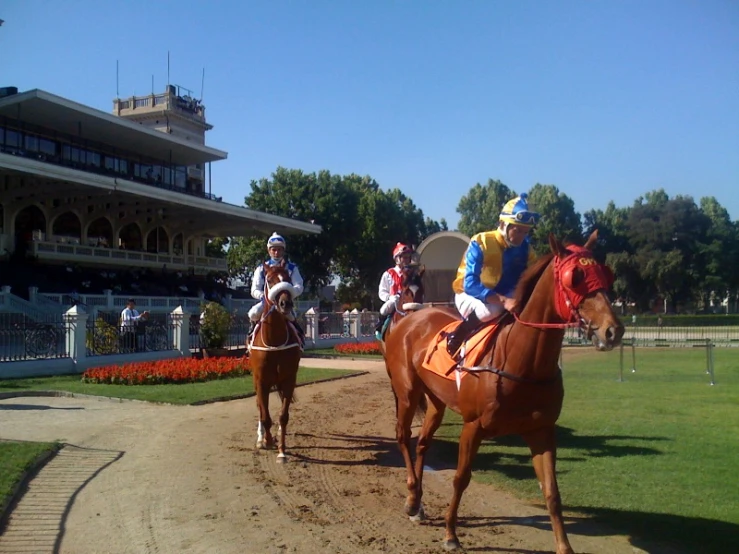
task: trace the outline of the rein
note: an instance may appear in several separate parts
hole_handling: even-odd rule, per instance
[[[551,378],[542,380],[525,378],[509,372],[490,366],[473,366],[471,367],[458,367],[458,371],[466,371],[470,373],[481,372],[488,372],[496,374],[500,377],[508,379],[518,383],[544,385],[549,385],[558,381],[562,375],[562,370],[560,367],[556,374]]]
[[[249,347],[249,350],[270,351],[280,351],[298,347],[302,349],[299,341],[294,343],[288,344],[291,339],[291,335],[288,328],[287,319],[286,322],[286,341],[281,345],[273,346],[268,344],[264,337],[264,324],[271,313],[276,310],[276,305],[270,301],[265,294],[265,298],[270,305],[270,308],[261,317],[258,323],[261,339],[264,346],[258,346],[254,345],[254,338],[252,339],[252,343]],[[265,282],[265,289],[269,292],[269,285]]]

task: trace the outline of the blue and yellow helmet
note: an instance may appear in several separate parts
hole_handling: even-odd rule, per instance
[[[512,224],[530,227],[534,227],[538,222],[540,218],[540,214],[529,209],[526,192],[507,202],[500,213],[499,220],[507,224]]]

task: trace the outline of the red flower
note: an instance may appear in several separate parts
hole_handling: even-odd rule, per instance
[[[372,354],[381,355],[382,353],[379,341],[372,341],[374,342],[356,343],[344,343],[335,345],[334,350],[340,353],[344,354],[367,355],[374,355]]]
[[[199,382],[245,375],[250,373],[248,358],[228,358],[224,357],[203,359],[187,358],[180,358],[148,362],[133,363],[116,366],[108,366],[91,368],[84,372],[82,378],[83,382],[132,385],[144,384],[185,383]]]

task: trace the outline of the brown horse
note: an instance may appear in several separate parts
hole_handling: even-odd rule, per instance
[[[410,264],[401,269],[401,281],[399,297],[384,334],[381,343],[381,349],[384,354],[384,348],[385,342],[394,325],[398,323],[402,318],[423,308],[425,292],[423,284],[423,277],[425,270],[425,266],[416,264]]]
[[[564,393],[561,370],[558,365],[565,327],[583,324],[588,336],[599,350],[609,350],[620,343],[624,328],[612,309],[606,293],[612,282],[611,270],[595,262],[590,251],[598,236],[594,231],[584,247],[565,246],[550,235],[551,253],[538,260],[523,276],[516,291],[522,310],[513,322],[502,326],[495,344],[484,360],[488,364],[469,371],[459,384],[422,367],[428,346],[438,332],[459,316],[450,310],[430,308],[403,319],[395,327],[386,344],[386,364],[397,400],[397,440],[407,468],[408,495],[404,511],[413,518],[423,518],[422,484],[425,455],[447,407],[462,415],[464,422],[459,444],[458,464],[453,483],[453,493],[446,517],[445,548],[451,550],[461,548],[456,532],[459,503],[471,477],[471,464],[483,439],[512,434],[521,434],[531,449],[534,468],[545,498],[555,536],[558,554],[573,553],[564,528],[561,503],[555,472],[555,425],[561,410]],[[417,440],[415,466],[410,453],[411,423],[419,406],[427,412]]]
[[[289,407],[294,398],[294,392],[302,348],[296,333],[289,320],[292,316],[293,302],[293,289],[289,273],[284,263],[272,266],[264,264],[265,284],[264,308],[261,318],[254,330],[252,341],[249,346],[251,367],[259,412],[259,420],[256,447],[260,449],[274,447],[274,438],[271,432],[272,422],[269,411],[269,395],[272,390],[276,390],[282,401],[279,419],[278,463],[287,461],[285,444],[286,430],[289,419]]]

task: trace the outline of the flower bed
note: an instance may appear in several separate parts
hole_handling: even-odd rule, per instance
[[[344,343],[335,345],[334,350],[339,353],[343,354],[366,355],[382,355],[379,341],[373,341],[375,342],[357,343]]]
[[[177,384],[199,382],[241,376],[251,373],[250,372],[247,358],[230,358],[225,357],[203,359],[183,358],[125,364],[125,365],[91,368],[83,373],[82,381],[87,383],[133,385],[144,385],[173,383]]]

